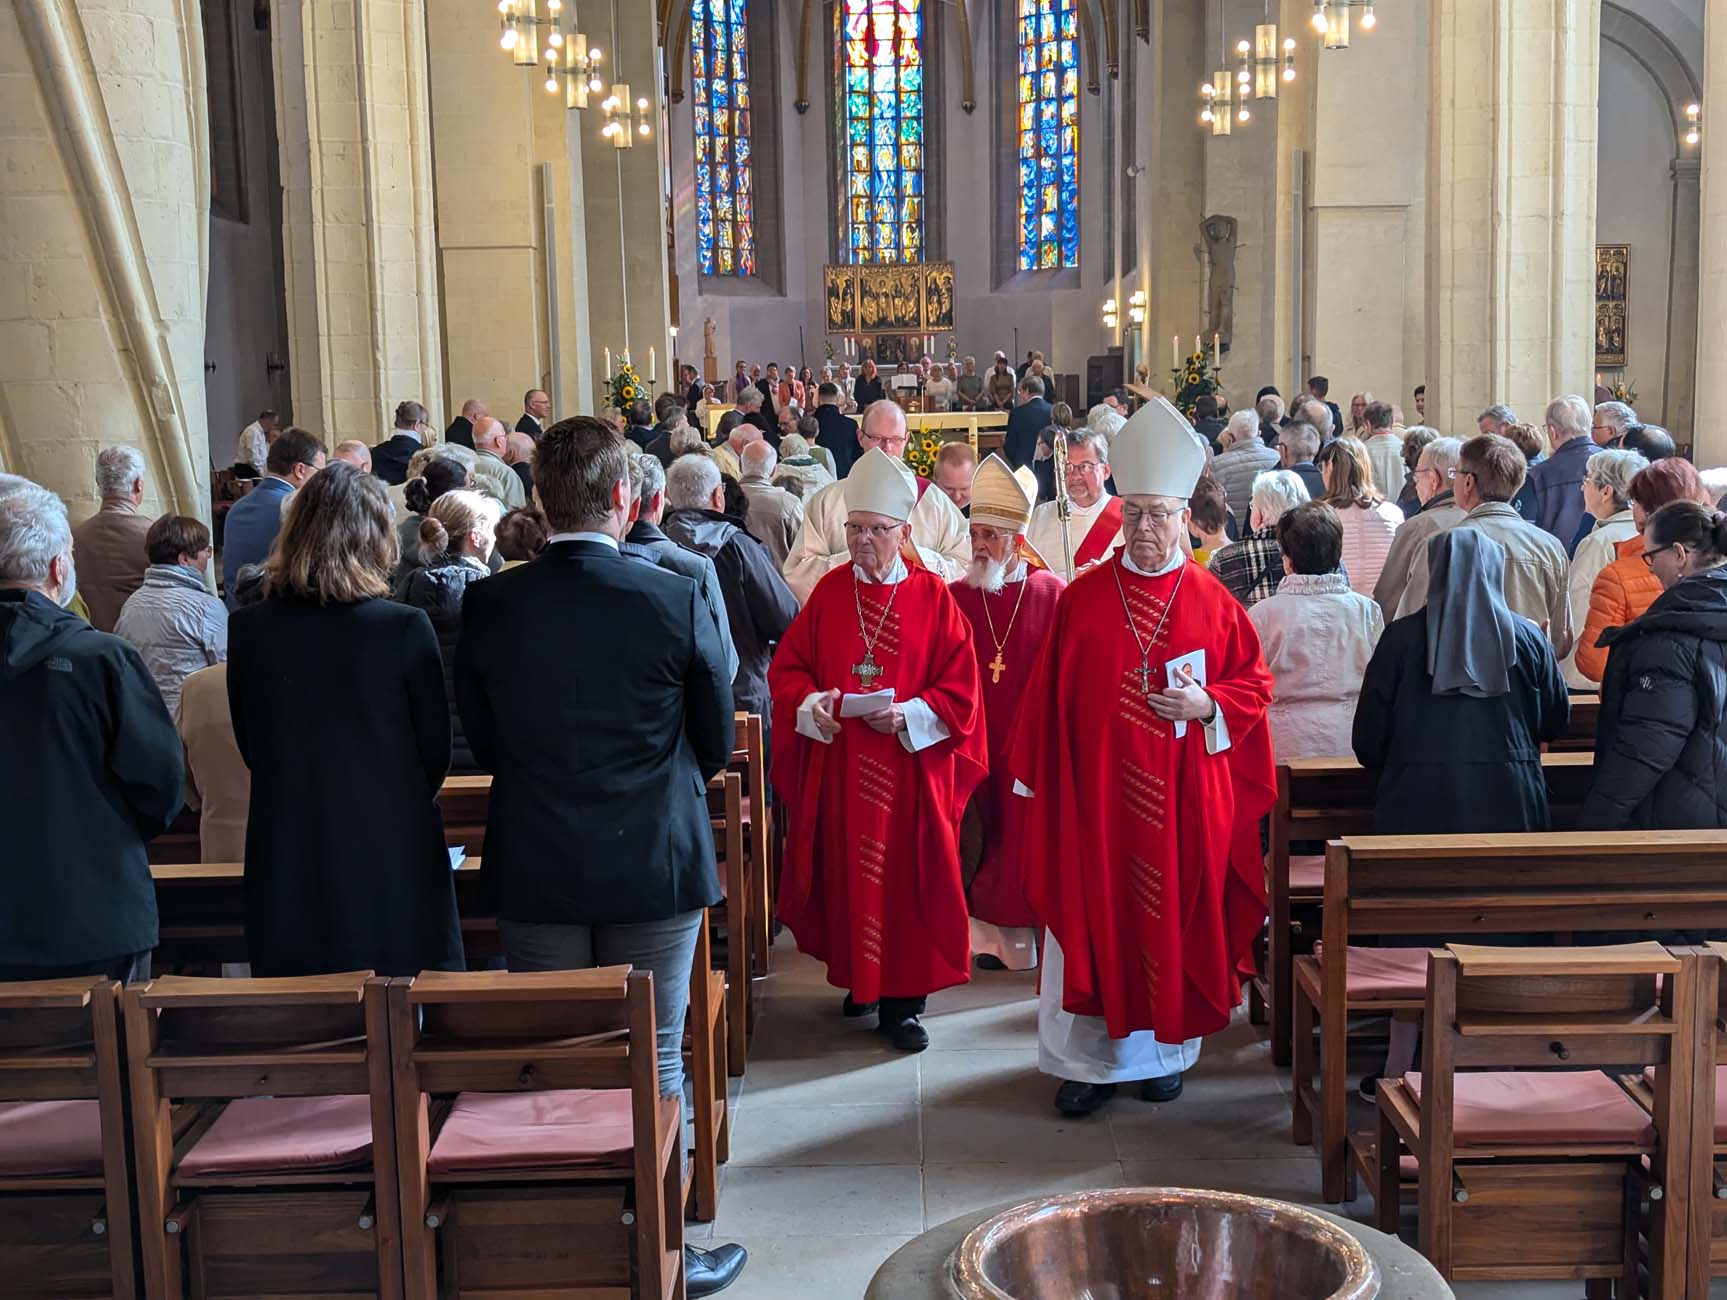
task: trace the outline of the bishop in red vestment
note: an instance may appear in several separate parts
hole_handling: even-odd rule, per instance
[[[1050,637],[1026,693],[1011,763],[1017,789],[1028,796],[1028,899],[1048,931],[1039,1018],[1040,1068],[1064,1080],[1055,1103],[1066,1114],[1086,1114],[1104,1104],[1121,1082],[1139,1082],[1145,1100],[1173,1100],[1204,1036],[1225,1028],[1239,1000],[1241,972],[1266,914],[1258,823],[1275,801],[1275,777],[1266,715],[1273,688],[1256,633],[1239,601],[1181,550],[1189,498],[1205,461],[1180,412],[1156,398],[1124,425],[1113,447],[1113,470],[1122,493],[1125,546],[1111,561],[1079,577],[1064,593]]]
[[[970,528],[972,562],[966,577],[949,588],[971,628],[981,675],[987,730],[990,774],[973,795],[969,812],[981,828],[981,859],[969,887],[972,949],[982,967],[1029,970],[1037,963],[1036,920],[1027,901],[1024,827],[1027,802],[1013,796],[1008,758],[1020,701],[1055,614],[1064,582],[1046,569],[1035,551],[1026,554],[1025,532],[1036,495],[1035,479],[1023,468],[1024,482],[994,453],[979,464],[972,481]]]
[[[830,983],[847,990],[847,1015],[879,1013],[878,1028],[900,1050],[921,1051],[929,1041],[919,1020],[928,994],[969,980],[969,930],[958,848],[959,823],[967,799],[984,774],[987,753],[977,665],[968,626],[942,579],[916,563],[909,565],[909,517],[918,499],[909,469],[874,448],[857,461],[844,483],[850,563],[823,576],[778,648],[768,675],[773,702],[773,778],[789,820],[778,912],[804,951],[827,963]]]

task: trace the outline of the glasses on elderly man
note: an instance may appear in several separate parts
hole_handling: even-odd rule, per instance
[[[848,536],[859,537],[867,537],[878,540],[884,538],[897,531],[902,525],[897,524],[879,525],[861,525],[848,522],[845,526],[845,530]]]
[[[1143,524],[1156,528],[1165,527],[1184,512],[1180,509],[1175,510],[1157,509],[1144,509],[1132,506],[1125,505],[1121,508],[1124,530],[1130,531],[1135,530]]]

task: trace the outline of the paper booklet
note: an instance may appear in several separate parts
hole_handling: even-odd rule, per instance
[[[843,718],[860,717],[878,712],[895,702],[895,692],[892,686],[867,693],[845,693],[840,701],[839,716]]]
[[[1174,687],[1178,681],[1178,670],[1185,669],[1191,673],[1195,683],[1203,688],[1207,683],[1205,651],[1200,649],[1167,662],[1165,666],[1167,682],[1170,687]],[[1174,722],[1174,734],[1176,738],[1183,738],[1187,734],[1188,722],[1184,720]]]

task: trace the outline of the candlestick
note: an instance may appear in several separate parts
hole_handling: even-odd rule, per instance
[[[657,369],[655,348],[650,345],[648,382],[653,385],[657,380]]]

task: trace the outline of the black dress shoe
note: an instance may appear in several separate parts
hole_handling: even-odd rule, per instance
[[[992,954],[979,954],[976,960],[976,964],[979,969],[989,971],[1006,971],[1007,967],[1001,959]]]
[[[1181,1096],[1183,1089],[1183,1077],[1180,1072],[1170,1075],[1143,1081],[1140,1086],[1140,1097],[1142,1101],[1153,1103],[1172,1102]]]
[[[863,1018],[877,1013],[879,1004],[876,1002],[858,1003],[848,992],[842,1005],[842,1015],[848,1019]]]
[[[712,1295],[724,1290],[732,1284],[741,1273],[747,1260],[747,1253],[741,1245],[722,1244],[709,1251],[685,1245],[686,1295],[692,1299]]]
[[[889,1021],[885,1021],[878,1026],[879,1032],[899,1051],[913,1053],[925,1051],[929,1045],[929,1035],[915,1015]]]
[[[1111,1084],[1100,1085],[1075,1081],[1068,1081],[1061,1084],[1055,1099],[1055,1107],[1061,1114],[1071,1117],[1082,1117],[1094,1113],[1103,1107],[1115,1094],[1117,1085]]]

